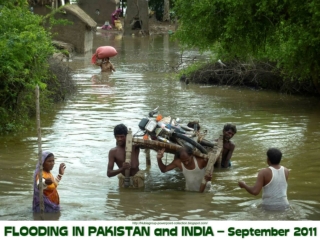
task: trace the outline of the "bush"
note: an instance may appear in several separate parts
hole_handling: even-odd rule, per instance
[[[20,0],[18,1],[5,1],[0,7],[1,20],[0,23],[0,50],[1,54],[0,61],[0,111],[1,115],[0,122],[0,132],[13,131],[21,130],[27,126],[35,111],[35,103],[34,90],[36,85],[39,85],[41,92],[41,100],[43,103],[41,107],[44,108],[51,104],[54,100],[49,97],[55,92],[62,100],[66,90],[59,90],[59,84],[63,85],[62,81],[57,81],[58,78],[52,76],[48,60],[54,51],[50,32],[43,27],[44,18],[40,16],[32,14],[29,10],[26,1]]]
[[[203,50],[212,50],[219,55],[217,57],[229,62],[235,59],[243,61],[253,58],[259,61],[268,62],[273,62],[278,70],[282,72],[285,79],[290,79],[304,83],[313,84],[320,94],[320,24],[320,2],[317,0],[303,1],[303,2],[297,0],[279,1],[257,0],[253,1],[241,0],[234,1],[204,0],[195,1],[175,0],[175,12],[179,19],[179,28],[175,35],[182,43],[190,47],[197,47]]]

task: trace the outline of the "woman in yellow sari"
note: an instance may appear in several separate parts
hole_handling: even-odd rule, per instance
[[[55,162],[53,153],[45,150],[42,154],[43,176],[42,181],[39,181],[39,174],[40,166],[38,162],[33,176],[34,182],[33,206],[33,212],[40,212],[39,184],[43,184],[43,193],[45,212],[60,212],[60,203],[57,188],[62,177],[64,173],[66,167],[64,163],[61,163],[59,169],[59,174],[55,177],[49,172],[53,169]]]

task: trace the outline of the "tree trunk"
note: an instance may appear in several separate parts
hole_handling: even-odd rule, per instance
[[[124,22],[124,33],[125,35],[138,34],[148,35],[149,33],[149,20],[148,5],[148,1],[144,0],[127,0],[127,7],[126,14]]]
[[[164,8],[163,17],[163,21],[170,21],[170,0],[164,0]]]

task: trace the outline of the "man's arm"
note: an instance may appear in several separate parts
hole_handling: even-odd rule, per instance
[[[255,196],[259,194],[263,186],[264,180],[264,169],[259,171],[255,185],[251,187],[247,185],[244,181],[239,181],[238,184],[240,188],[245,188],[247,192]]]
[[[286,168],[284,169],[285,173],[286,181],[288,181],[289,174],[289,170]]]
[[[111,65],[111,70],[115,72],[116,71],[112,63],[110,63]]]
[[[165,151],[165,149],[161,149],[163,150],[159,150],[157,154],[157,160],[160,171],[163,173],[167,172],[177,167],[180,167],[177,164],[177,159],[175,159],[168,165],[164,165],[162,161],[162,158]]]
[[[117,175],[123,171],[124,169],[129,168],[130,168],[130,163],[129,165],[125,163],[124,164],[122,167],[116,170],[113,170],[114,166],[115,158],[115,152],[114,150],[110,150],[109,153],[109,157],[108,157],[109,159],[108,164],[107,175],[108,177],[112,177]]]
[[[199,158],[198,165],[200,169],[206,168],[208,163],[208,161],[206,161],[202,158]],[[204,176],[204,177],[207,182],[210,181],[211,183],[212,179],[212,173],[208,173],[208,174]]]

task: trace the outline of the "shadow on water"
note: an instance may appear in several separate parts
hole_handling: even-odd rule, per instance
[[[52,173],[57,174],[59,163],[66,162],[67,169],[59,187],[59,192],[62,209],[61,214],[56,220],[227,220],[320,220],[320,199],[318,171],[320,164],[318,160],[320,133],[320,101],[315,99],[283,95],[266,91],[256,91],[225,86],[186,85],[179,82],[172,73],[183,62],[204,58],[196,51],[180,52],[178,44],[169,40],[169,36],[128,37],[102,32],[96,35],[93,42],[93,49],[103,45],[113,45],[118,51],[118,55],[111,60],[117,71],[111,75],[100,74],[100,68],[91,64],[92,53],[74,56],[71,62],[66,63],[73,69],[75,79],[79,86],[79,90],[71,99],[57,107],[54,113],[42,113],[43,150],[50,149],[55,155],[57,161]],[[234,139],[236,146],[231,169],[217,169],[214,173],[211,192],[204,194],[184,192],[184,178],[180,171],[172,171],[164,174],[159,171],[156,161],[155,152],[151,151],[151,166],[146,168],[145,153],[141,151],[140,168],[146,170],[146,189],[118,189],[118,177],[107,178],[106,174],[109,149],[115,146],[113,127],[119,123],[124,123],[136,133],[141,118],[146,117],[148,112],[159,105],[161,115],[177,117],[185,121],[200,119],[202,128],[208,130],[208,139],[215,139],[221,132],[223,125],[227,122],[234,122],[239,130]],[[32,176],[37,160],[37,137],[35,128],[26,133],[0,137],[0,156],[1,160],[0,177],[0,220],[35,220],[31,210],[32,198]],[[251,196],[237,185],[238,180],[244,180],[250,185],[254,184],[258,170],[266,166],[266,149],[272,146],[280,148],[284,152],[283,165],[290,169],[288,193],[291,209],[285,212],[267,212],[259,208],[261,195],[257,197]],[[164,159],[168,163],[174,158],[169,153]]]

